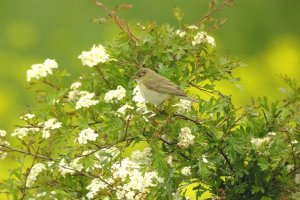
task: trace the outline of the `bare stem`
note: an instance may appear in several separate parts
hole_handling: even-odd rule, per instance
[[[196,24],[199,25],[204,22],[204,21],[208,19],[213,15],[225,7],[231,5],[231,2],[232,4],[233,0],[224,0],[219,6],[212,8],[214,9],[209,9],[206,14],[199,19],[197,23],[196,21]]]
[[[112,10],[105,6],[104,5],[104,4],[96,0],[94,1],[96,6],[107,12],[109,16],[116,25],[127,34],[132,41],[136,43],[137,42],[140,40],[133,34],[125,20],[120,17],[116,14],[116,11]]]

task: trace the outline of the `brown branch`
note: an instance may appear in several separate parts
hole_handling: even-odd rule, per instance
[[[1,144],[0,143],[0,147],[2,147],[10,150],[16,152],[21,153],[27,155],[33,156],[34,158],[34,159],[33,163],[29,169],[29,171],[27,175],[27,177],[30,172],[30,170],[33,166],[35,162],[36,158],[38,158],[46,160],[55,161],[52,158],[37,154],[39,149],[37,150],[36,154],[30,153],[32,152],[27,152],[23,150],[18,149]],[[102,181],[107,184],[110,189],[113,190],[112,185],[110,184],[102,178],[102,177],[91,174],[87,172],[80,171],[66,166],[60,165],[57,166],[67,169],[72,170],[80,174],[89,178],[98,178]],[[25,196],[25,195],[23,192],[22,200]],[[25,184],[25,187],[22,189],[25,190],[27,188]],[[27,178],[26,179],[27,181]],[[26,185],[26,182],[25,183]]]
[[[27,183],[28,177],[35,163],[39,149],[40,149],[40,146],[39,146],[35,154],[34,158],[30,167],[31,168],[28,168],[26,173],[25,175],[25,179],[23,188],[21,188],[22,195],[21,200],[22,200],[24,199],[26,195],[26,191],[27,187],[26,185]]]
[[[105,77],[101,69],[97,66],[95,68],[98,73],[102,79],[107,85],[107,86],[111,87],[110,83]]]
[[[233,0],[224,0],[219,6],[214,8],[215,9],[209,9],[206,14],[199,19],[198,22],[194,23],[198,25],[199,25],[209,18],[210,17],[225,7],[231,5],[231,2],[232,4]]]
[[[140,40],[133,34],[128,25],[125,21],[125,20],[120,17],[116,14],[116,11],[112,10],[111,10],[105,6],[100,2],[96,0],[94,1],[95,5],[100,8],[107,12],[109,16],[117,26],[127,34],[132,41],[136,43],[137,42]]]
[[[51,87],[54,88],[54,89],[59,91],[60,90],[59,87],[56,86],[50,82],[45,79],[43,79],[42,82]]]
[[[161,137],[159,137],[159,141],[160,140],[166,144],[172,146],[170,145],[174,145],[174,143],[172,143],[166,140]],[[179,156],[180,155],[187,160],[191,161],[190,160],[192,159],[188,157],[188,156],[181,152],[178,152]]]
[[[126,121],[125,128],[125,132],[123,140],[125,140],[127,137],[128,133],[129,123],[131,118],[130,115]]]
[[[38,158],[45,160],[49,160],[52,161],[53,159],[49,157],[43,155],[31,153],[32,152],[28,152],[21,149],[16,149],[16,148],[1,144],[0,143],[0,147],[5,148],[0,150],[6,150],[6,152],[11,151],[9,152],[13,151],[11,152],[16,152],[32,156]]]
[[[229,167],[231,171],[234,171],[233,165],[231,163],[228,157],[224,152],[223,149],[220,148],[216,146],[216,148],[217,148],[219,152],[225,160]],[[201,125],[201,122],[199,122],[190,118],[187,117],[183,115],[178,114],[174,114],[173,116],[178,117],[181,119],[190,121],[196,124],[197,125]],[[211,139],[213,139],[213,136],[209,133],[206,131],[204,132],[206,136],[207,136]]]

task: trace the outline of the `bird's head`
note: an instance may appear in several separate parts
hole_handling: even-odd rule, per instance
[[[143,79],[147,74],[148,73],[152,70],[146,68],[142,68],[138,70],[133,77],[133,79],[134,79],[138,82],[143,80]]]

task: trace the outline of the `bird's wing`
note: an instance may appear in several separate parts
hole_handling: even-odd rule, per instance
[[[143,80],[144,85],[149,89],[152,90],[156,91],[160,93],[166,93],[171,95],[180,96],[186,96],[186,94],[175,84],[169,80],[164,77],[157,74],[155,74],[155,80],[152,78],[148,77]]]

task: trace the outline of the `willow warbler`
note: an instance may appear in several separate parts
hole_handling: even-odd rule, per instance
[[[141,94],[144,98],[147,101],[155,105],[159,105],[173,96],[177,97],[181,99],[186,99],[195,102],[200,102],[187,96],[180,88],[180,87],[175,84],[168,79],[158,74],[152,70],[150,69],[144,68],[140,68],[136,73],[133,78],[137,81]]]

